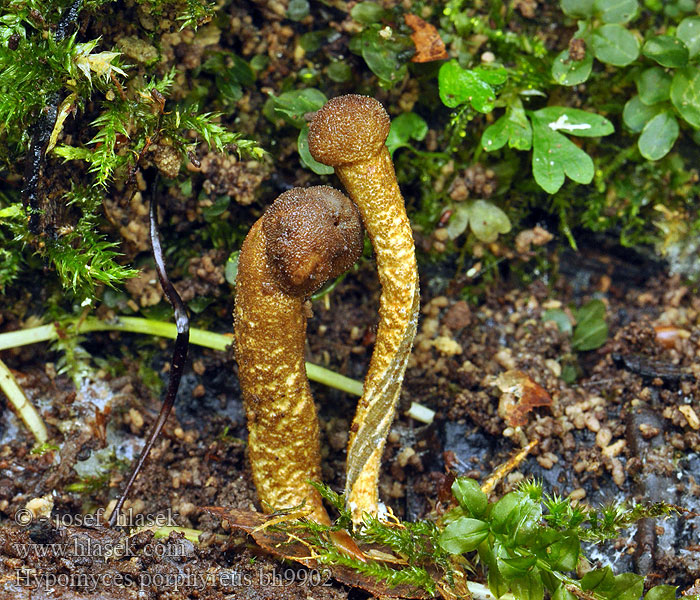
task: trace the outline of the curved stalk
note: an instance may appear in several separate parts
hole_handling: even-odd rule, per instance
[[[101,331],[117,331],[150,335],[172,339],[177,338],[177,330],[175,324],[154,320],[134,317],[122,316],[106,322],[95,318],[88,318],[81,322],[75,334]],[[11,348],[52,340],[59,338],[57,326],[53,324],[4,333],[0,333],[0,351]],[[356,396],[362,396],[362,383],[311,363],[306,362],[307,377],[311,380]],[[224,351],[232,342],[233,338],[232,334],[219,334],[193,327],[190,331],[190,343],[215,350]]]
[[[40,445],[44,443],[48,440],[48,435],[46,427],[38,411],[29,401],[10,370],[0,359],[0,388],[6,395],[21,419]]]

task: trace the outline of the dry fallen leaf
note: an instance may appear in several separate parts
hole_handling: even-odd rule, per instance
[[[341,583],[367,591],[378,597],[424,600],[431,597],[424,590],[405,585],[390,588],[383,583],[349,568],[338,565],[323,565],[318,562],[312,545],[301,537],[271,529],[270,525],[279,524],[283,521],[294,521],[299,515],[290,514],[285,517],[266,515],[248,510],[217,507],[203,507],[207,512],[220,518],[234,528],[248,533],[261,548],[278,557],[294,560],[309,568],[328,569],[334,578]],[[370,551],[369,546],[361,551]]]
[[[437,30],[434,26],[417,16],[412,14],[407,14],[404,16],[406,25],[413,30],[411,38],[416,48],[416,53],[411,59],[412,62],[422,63],[449,58],[444,43],[441,39]]]
[[[531,379],[529,375],[519,370],[511,369],[500,375],[496,378],[495,383],[503,393],[499,403],[499,413],[509,426],[513,427],[524,426],[527,422],[527,415],[533,408],[541,406],[551,406],[552,400],[547,391]]]

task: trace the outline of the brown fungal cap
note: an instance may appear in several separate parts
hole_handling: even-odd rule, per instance
[[[315,115],[309,125],[309,150],[314,159],[329,166],[337,166],[362,161],[378,153],[384,145],[390,129],[390,119],[380,102],[371,97],[356,95],[345,95],[330,99]]]
[[[266,240],[266,254],[281,288],[290,295],[304,297],[313,293],[329,279],[337,276],[349,268],[361,255],[363,244],[363,230],[358,209],[344,194],[328,186],[318,186],[309,188],[295,188],[280,195],[263,216],[263,230]]]

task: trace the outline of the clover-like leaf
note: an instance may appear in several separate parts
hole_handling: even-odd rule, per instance
[[[380,33],[380,25],[375,25],[365,28],[357,41],[357,46],[351,49],[359,52],[372,72],[385,84],[392,84],[401,80],[407,72],[406,58],[402,57],[403,52],[408,48],[398,39],[386,39]]]
[[[387,12],[384,8],[375,2],[365,1],[354,5],[350,12],[351,17],[360,23],[367,25],[379,22],[386,16]]]
[[[571,59],[568,48],[558,54],[553,63],[552,68],[552,76],[559,84],[567,86],[573,86],[585,82],[589,77],[592,70],[593,56],[588,50],[582,60],[575,61]]]
[[[547,121],[547,127],[553,131],[561,131],[565,133],[582,137],[596,137],[608,135],[614,132],[614,128],[611,122],[603,116],[587,111],[568,107],[556,106],[550,106],[533,113],[538,119]]]
[[[611,23],[620,24],[629,22],[635,15],[638,8],[638,4],[637,0],[595,0],[594,5],[594,9],[605,23]]]
[[[686,66],[688,62],[689,52],[683,41],[676,37],[667,35],[658,35],[646,41],[642,49],[642,53],[647,57],[655,61],[662,66],[677,68]]]
[[[482,147],[487,151],[494,151],[500,149],[507,143],[509,147],[521,150],[530,150],[532,142],[532,129],[526,115],[521,103],[519,101],[508,106],[504,115],[486,129],[482,135],[481,142]]]
[[[670,95],[671,101],[683,119],[695,128],[700,128],[700,70],[694,67],[687,67],[677,71],[674,76],[671,84]]]
[[[652,118],[645,126],[638,140],[638,147],[641,155],[648,160],[655,161],[665,156],[671,149],[675,143],[679,135],[679,126],[675,117],[668,111],[663,111]]]
[[[533,174],[536,181],[544,190],[551,194],[556,193],[562,186],[566,176],[579,183],[586,184],[592,181],[594,174],[594,166],[591,157],[558,131],[564,131],[570,134],[588,137],[612,134],[614,129],[611,123],[602,116],[584,111],[562,107],[547,107],[532,114],[533,136]]]
[[[695,16],[691,17],[687,17],[680,22],[676,31],[676,37],[683,41],[687,48],[689,53],[689,58],[692,58],[700,52],[700,16]]]
[[[469,222],[469,226],[476,237],[481,241],[486,243],[490,243],[496,240],[499,234],[503,234],[509,232],[511,228],[511,224],[505,212],[491,202],[484,200],[476,200],[470,205]]]
[[[593,0],[561,0],[561,9],[568,16],[576,18],[586,18],[591,16],[593,12],[593,7],[594,3]]]
[[[636,60],[639,54],[640,44],[635,36],[621,25],[617,24],[606,24],[594,30],[592,37],[592,46],[593,52],[596,58],[601,61],[616,66],[625,66]]]
[[[643,103],[638,95],[634,95],[625,105],[623,112],[623,123],[633,132],[641,132],[646,124],[656,115],[662,110],[662,105],[654,105],[650,106]]]
[[[412,138],[419,141],[424,139],[428,131],[428,126],[424,119],[411,111],[400,115],[392,120],[390,130],[386,142],[392,157],[395,150],[401,147],[410,146],[409,142]]]
[[[645,105],[652,105],[667,100],[670,95],[671,77],[662,67],[651,67],[641,72],[637,78],[636,83],[639,94],[639,98]]]
[[[477,71],[464,69],[454,59],[442,64],[438,76],[439,94],[442,101],[446,106],[453,108],[468,102],[476,110],[483,113],[488,113],[492,111],[495,105],[496,96],[493,87],[479,75]]]
[[[306,123],[304,115],[310,112],[314,112],[320,109],[328,100],[326,96],[320,91],[314,88],[305,88],[283,93],[278,96],[273,96],[272,99],[275,112],[291,124],[299,128],[303,128]]]
[[[460,203],[453,212],[447,225],[447,230],[449,239],[454,240],[465,232],[469,222],[470,210],[469,204]]]

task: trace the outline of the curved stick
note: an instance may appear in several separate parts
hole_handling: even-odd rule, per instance
[[[112,512],[109,519],[109,525],[113,527],[118,524],[119,515],[125,501],[132,487],[169,415],[175,400],[188,353],[189,343],[189,320],[185,306],[167,275],[158,229],[156,194],[158,178],[153,181],[153,189],[150,202],[150,237],[157,274],[165,295],[173,307],[177,329],[177,335],[174,346],[167,392],[159,414],[149,434],[146,442],[130,474],[125,487]]]

